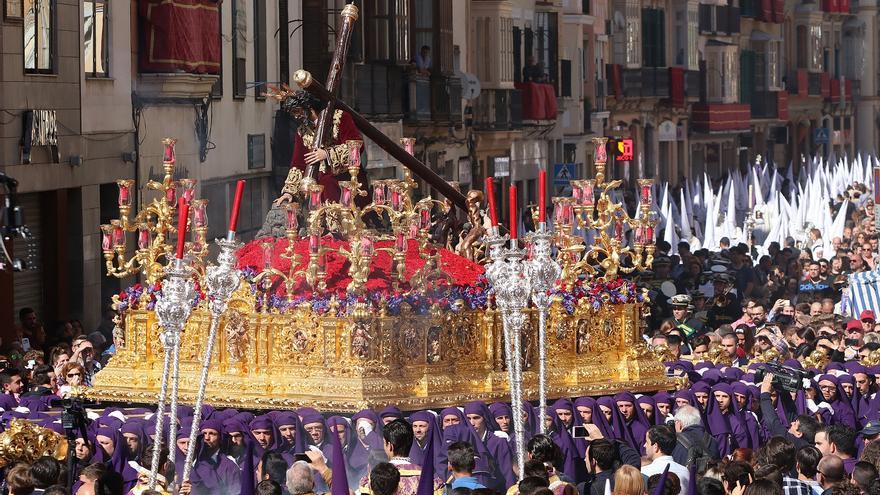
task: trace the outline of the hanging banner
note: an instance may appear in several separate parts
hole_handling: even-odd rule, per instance
[[[50,155],[54,163],[60,163],[60,156],[57,139],[58,133],[57,127],[56,110],[28,110],[23,113],[23,131],[21,145],[21,164],[31,164],[31,155],[33,147],[38,146],[46,146],[50,148]]]

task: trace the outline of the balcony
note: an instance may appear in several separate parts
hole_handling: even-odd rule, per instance
[[[841,82],[839,78],[830,79],[830,87],[829,96],[825,99],[833,103],[841,103]],[[853,81],[849,79],[844,79],[844,99],[851,102],[853,98]]]
[[[405,120],[409,123],[434,123],[439,124],[446,123],[461,124],[461,86],[459,78],[439,76],[430,76],[409,72],[404,75],[407,94]]]
[[[669,69],[664,67],[646,67],[638,69],[625,69],[621,70],[622,90],[623,96],[629,98],[668,98],[670,95],[670,80]]]
[[[700,98],[700,75],[699,71],[686,71],[684,75],[685,93],[688,98]]]
[[[750,117],[751,109],[748,104],[713,104],[700,103],[694,104],[691,117],[693,127],[696,132],[709,133],[718,133],[747,131],[750,127]]]
[[[431,81],[432,121],[436,123],[461,123],[461,109],[462,93],[460,80],[455,77],[432,77]]]
[[[752,94],[751,111],[751,117],[754,119],[767,119],[788,120],[788,93],[784,91],[756,91]]]
[[[210,96],[212,89],[221,76],[212,74],[168,73],[142,73],[138,75],[136,92],[138,97],[148,99],[152,98],[163,99],[179,99],[202,100]]]
[[[817,73],[806,73],[807,79],[806,83],[808,96],[822,96],[823,92],[822,79],[821,74]]]
[[[700,4],[699,7],[699,21],[698,25],[700,34],[709,34],[730,35],[740,33],[740,11],[739,7]]]
[[[488,131],[493,130],[513,130],[522,126],[522,117],[521,94],[519,90],[484,89],[474,103],[474,127],[478,130]]]
[[[782,23],[784,20],[784,6],[785,0],[743,0],[742,9],[742,16],[747,17],[753,17],[758,21],[770,23]]]
[[[523,120],[534,121],[556,121],[558,111],[555,90],[552,84],[542,83],[518,83],[514,86],[521,92],[521,114]]]
[[[425,75],[414,73],[408,74],[407,87],[408,85],[408,96],[406,118],[409,122],[431,121],[431,84],[430,77]]]
[[[823,12],[832,13],[850,13],[850,0],[821,0],[821,8]]]

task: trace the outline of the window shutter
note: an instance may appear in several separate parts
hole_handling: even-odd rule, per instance
[[[655,31],[657,38],[656,45],[656,55],[655,59],[657,67],[663,67],[667,66],[665,58],[666,39],[665,28],[665,10],[655,10],[654,13],[656,26]]]
[[[755,86],[755,52],[750,50],[743,50],[740,57],[741,103],[751,104]]]

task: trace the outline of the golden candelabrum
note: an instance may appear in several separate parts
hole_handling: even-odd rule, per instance
[[[146,283],[152,285],[161,280],[173,249],[170,237],[176,233],[178,188],[182,197],[191,204],[193,228],[193,240],[189,245],[188,254],[197,268],[202,266],[202,260],[207,252],[206,238],[207,232],[206,199],[194,199],[196,181],[192,179],[182,179],[177,181],[173,179],[176,162],[175,147],[177,139],[165,137],[162,141],[164,147],[163,156],[164,179],[160,182],[150,180],[145,187],[149,190],[158,191],[158,196],[131,217],[134,180],[122,179],[117,181],[119,192],[118,196],[119,218],[100,226],[102,237],[102,248],[108,276],[120,278],[142,274]],[[132,258],[127,256],[127,233],[136,233],[136,249]]]
[[[281,256],[291,261],[290,273],[284,274],[272,267],[268,261],[259,277],[267,290],[274,286],[274,280],[283,280],[289,299],[300,279],[312,289],[321,291],[326,288],[326,263],[328,253],[337,253],[349,261],[348,274],[352,279],[346,289],[350,293],[362,293],[367,281],[372,261],[377,252],[388,252],[392,257],[395,289],[405,282],[405,263],[409,239],[418,240],[420,256],[427,262],[415,275],[413,283],[443,276],[439,271],[439,255],[427,249],[432,210],[435,206],[445,213],[448,209],[448,204],[427,197],[413,203],[412,191],[418,186],[407,170],[402,179],[377,180],[372,183],[373,193],[372,202],[362,207],[357,206],[356,199],[368,195],[358,177],[361,165],[360,154],[364,142],[357,140],[346,141],[349,151],[348,171],[351,179],[339,183],[340,197],[338,202],[322,201],[323,186],[312,181],[302,180],[298,186],[306,211],[304,215],[309,257],[305,269],[296,270],[301,261],[294,247],[298,239],[299,221],[299,206],[288,206],[287,215],[288,226],[286,230],[288,248]],[[348,240],[348,247],[331,247],[321,241],[326,233]],[[404,138],[400,141],[411,154],[414,138]],[[376,241],[394,241],[393,247],[376,247]],[[380,228],[368,228],[366,220],[369,216],[372,227],[381,224]],[[271,246],[267,246],[267,256],[271,256]]]
[[[653,262],[654,244],[654,230],[658,221],[651,209],[653,179],[639,179],[640,204],[635,218],[629,216],[623,203],[615,202],[609,193],[622,185],[622,180],[605,181],[605,169],[607,161],[606,137],[597,137],[593,139],[595,147],[595,179],[571,181],[572,197],[553,198],[554,208],[555,243],[559,251],[558,260],[562,268],[561,283],[564,288],[570,288],[582,276],[588,281],[611,281],[622,275],[650,268]],[[594,235],[593,245],[587,245],[584,234],[591,230]],[[635,234],[627,245],[625,226]]]

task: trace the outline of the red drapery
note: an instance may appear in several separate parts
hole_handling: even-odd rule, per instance
[[[139,12],[144,44],[139,51],[139,67],[141,72],[161,73],[182,71],[190,73],[219,74],[221,55],[219,25],[219,3],[211,0],[139,0]]]
[[[521,91],[522,103],[522,118],[525,120],[556,120],[558,111],[555,92],[554,88],[550,83],[518,83],[514,86]]]
[[[683,107],[685,102],[684,89],[684,69],[679,67],[669,67],[670,85],[670,97],[672,106]]]

